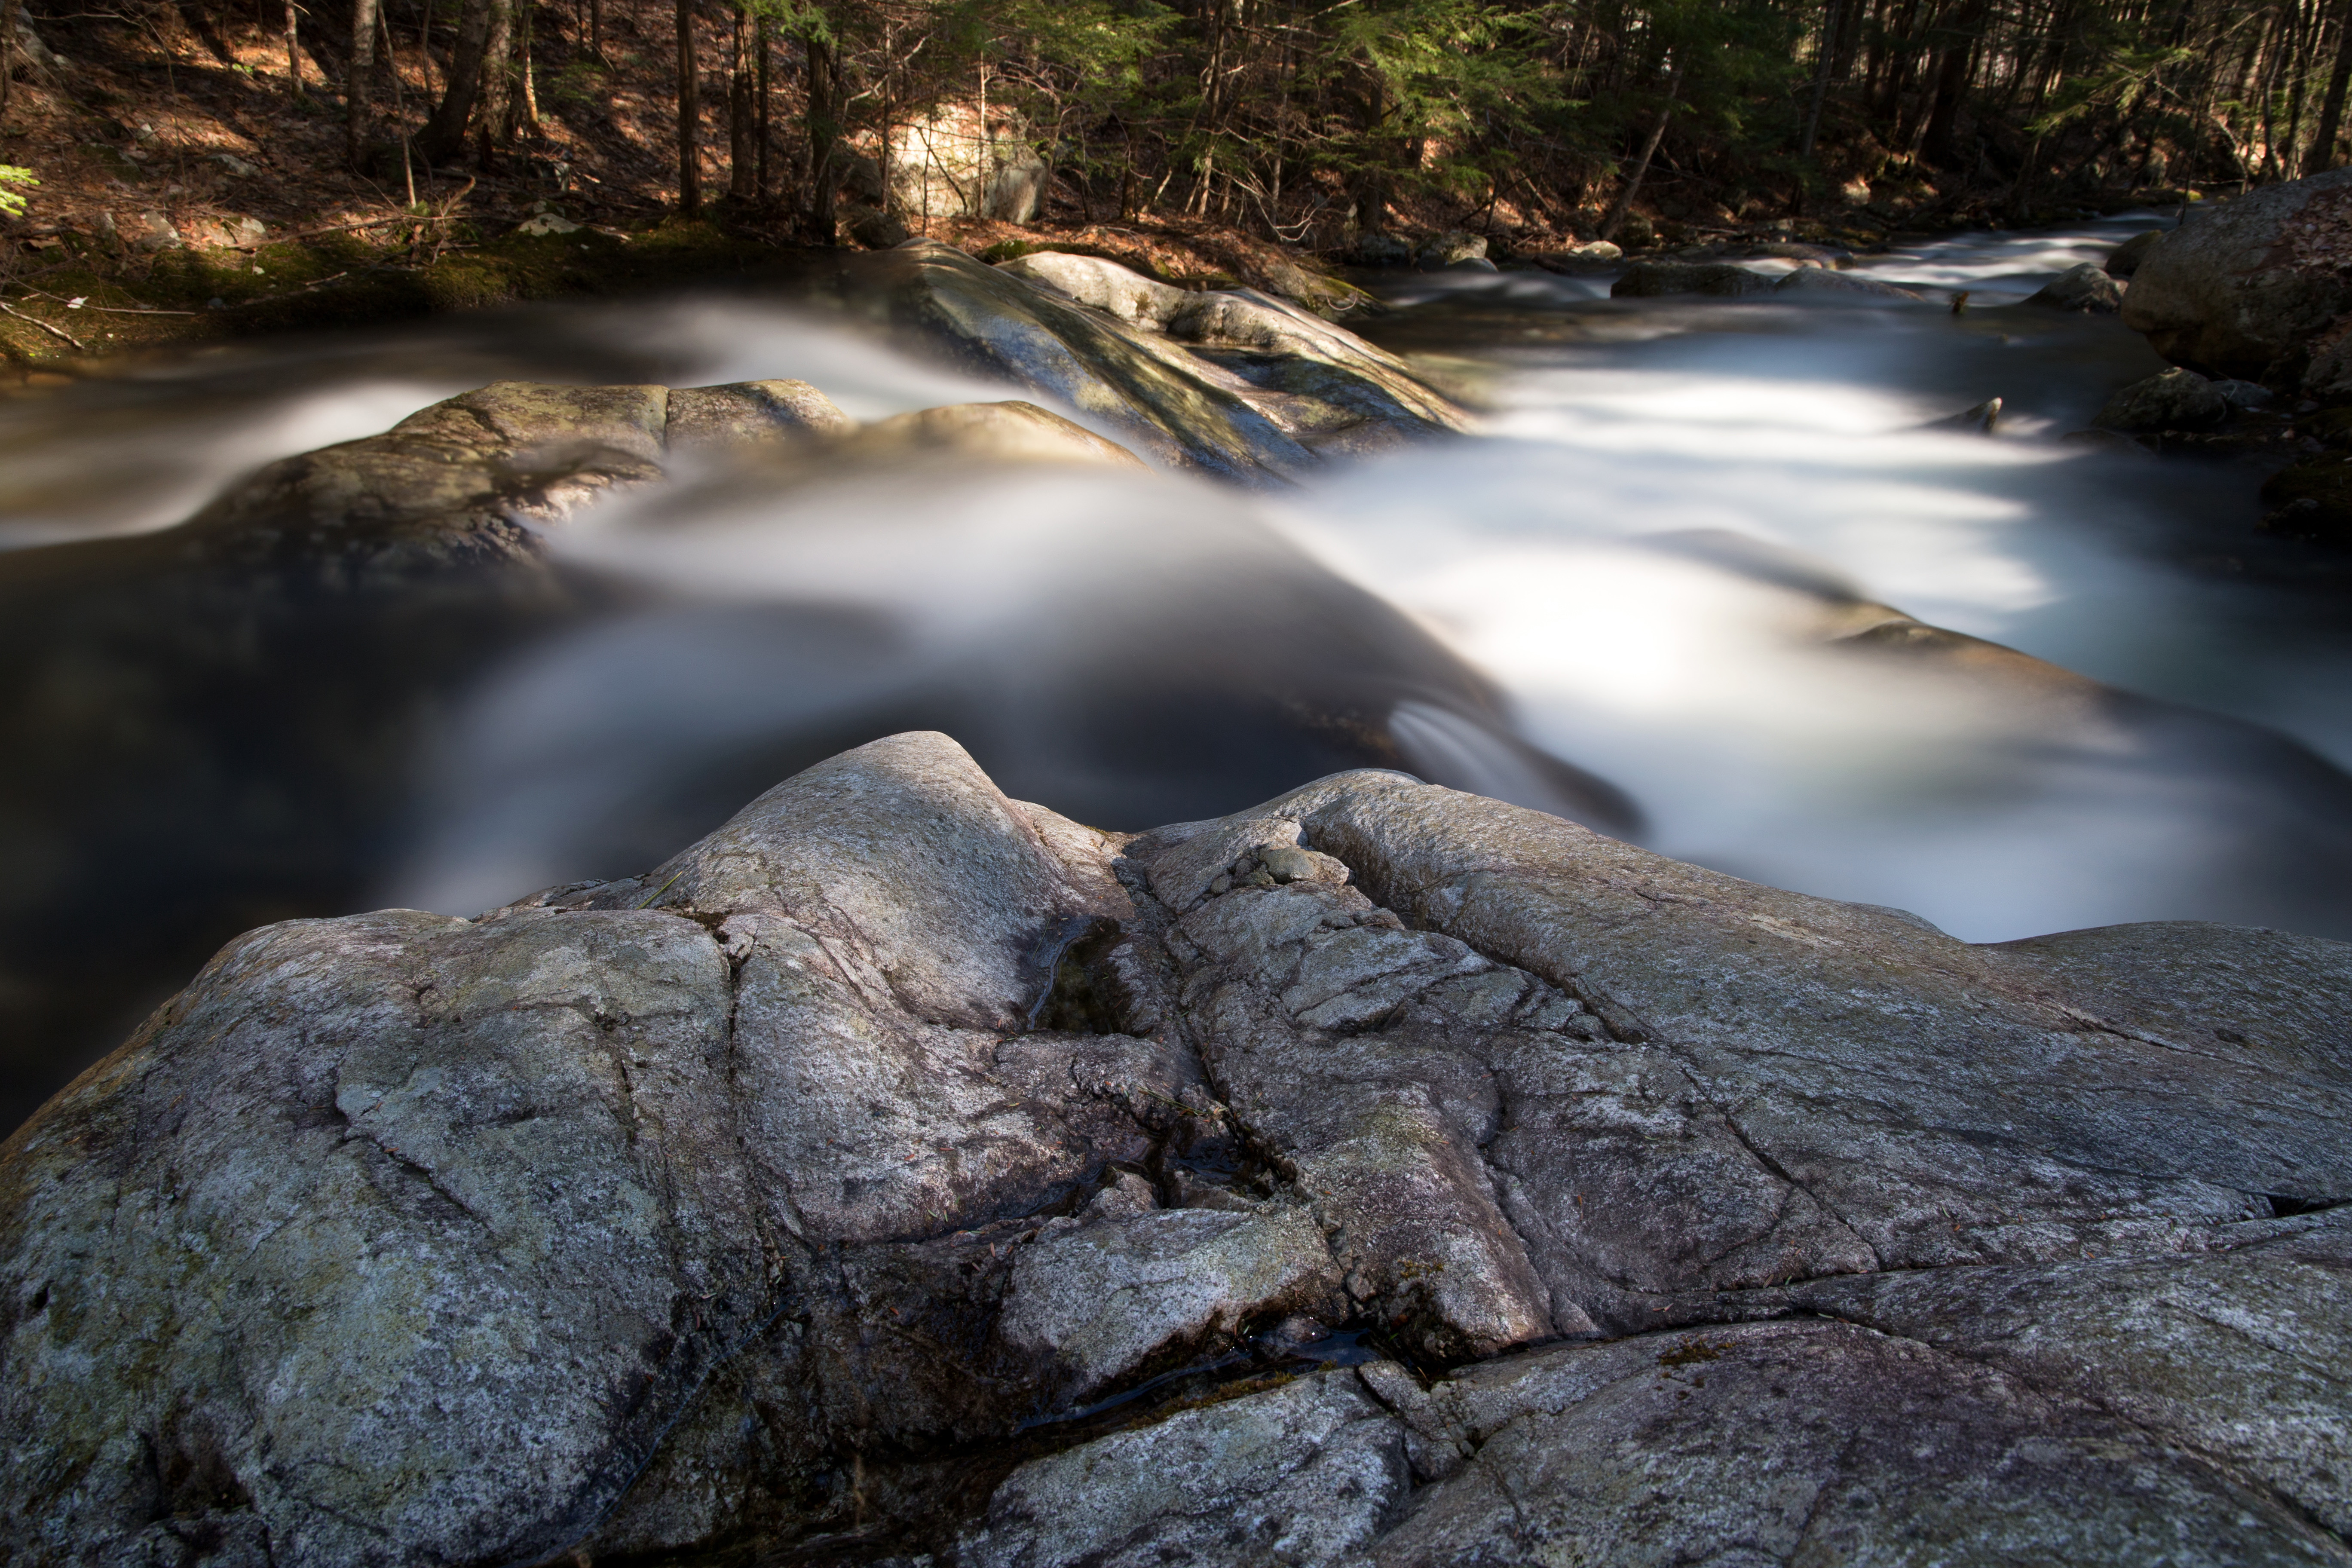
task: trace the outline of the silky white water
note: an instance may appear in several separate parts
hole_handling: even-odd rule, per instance
[[[2118,920],[2196,917],[2352,934],[2342,775],[2322,759],[2352,760],[2347,642],[2333,602],[2231,563],[2256,547],[2256,473],[2065,444],[2114,389],[2161,364],[2121,323],[2017,305],[2039,282],[2158,220],[2142,216],[2055,235],[1963,237],[1869,260],[1863,270],[1920,288],[1931,302],[1894,308],[1748,300],[1610,300],[1607,278],[1461,272],[1391,279],[1398,312],[1366,328],[1469,382],[1485,409],[1476,436],[1335,468],[1281,496],[1244,495],[1195,479],[896,475],[768,495],[693,479],[588,517],[553,542],[573,567],[625,586],[611,613],[486,667],[411,760],[415,804],[373,895],[465,913],[540,884],[636,869],[821,750],[920,722],[951,726],[1014,791],[1114,828],[1250,805],[1318,764],[1313,746],[1256,737],[1259,711],[1320,704],[1383,716],[1404,760],[1431,778],[1558,810],[1589,799],[1541,764],[1548,752],[1630,795],[1646,846],[1785,888],[1904,908],[1979,942]],[[18,547],[163,528],[269,458],[374,431],[430,401],[500,376],[694,384],[783,375],[813,381],[855,416],[1027,393],[936,369],[777,303],[708,300],[555,310],[204,356],[0,411],[0,542]],[[1854,605],[1873,603],[2015,648],[2154,702],[2116,706],[2004,695],[1930,664],[1859,653],[1832,637]],[[1995,437],[1919,427],[1995,395],[2006,405]],[[1504,715],[1494,719],[1431,650],[1448,649],[1493,681]]]

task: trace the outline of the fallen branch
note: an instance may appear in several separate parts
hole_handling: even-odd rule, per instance
[[[66,342],[79,352],[88,352],[85,346],[67,331],[37,317],[19,311],[4,300],[0,300],[0,312],[31,324]]]
[[[79,303],[69,302],[47,291],[36,289],[28,289],[27,292],[67,305],[68,309],[80,309],[115,313],[194,316],[203,312],[153,308],[109,307],[89,303],[86,300]]]

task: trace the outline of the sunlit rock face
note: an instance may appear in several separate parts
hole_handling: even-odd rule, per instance
[[[1317,469],[1328,456],[1360,453],[1462,429],[1466,416],[1397,358],[1291,304],[1249,289],[1195,294],[1173,289],[1097,258],[1029,256],[994,268],[939,242],[917,239],[878,254],[848,257],[836,263],[822,286],[850,313],[886,324],[902,342],[966,371],[1028,385],[1105,425],[1125,444],[1156,462],[1263,487]]]
[[[740,1549],[986,1564],[1890,1558],[1925,1543],[1955,1561],[2343,1563],[2352,1496],[2352,1426],[2343,1409],[2352,1187],[2352,947],[2276,933],[2172,922],[1971,947],[1902,912],[1790,895],[1660,858],[1556,818],[1381,773],[1339,773],[1229,817],[1112,835],[1006,797],[947,736],[911,732],[850,751],[769,791],[718,831],[639,877],[548,890],[470,921],[404,910],[266,927],[236,941],[134,1037],[0,1147],[0,1424],[9,1434],[0,1542],[18,1562],[481,1563]]]

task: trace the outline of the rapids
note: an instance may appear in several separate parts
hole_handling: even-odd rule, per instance
[[[292,913],[396,902],[466,914],[545,884],[639,871],[796,766],[912,723],[951,727],[1009,791],[1109,828],[1235,810],[1337,763],[1251,728],[1248,706],[1307,683],[1381,712],[1412,765],[1433,780],[1604,821],[1663,853],[1801,891],[1902,908],[1973,942],[2138,919],[2202,919],[2352,936],[2352,646],[2336,597],[2298,579],[2298,558],[2256,534],[2258,471],[2066,444],[2114,389],[2162,365],[2120,321],[2012,308],[2043,280],[2158,220],[2143,214],[2052,234],[1965,236],[1868,259],[1872,275],[1970,300],[1969,309],[1606,297],[1610,278],[1468,272],[1378,279],[1395,310],[1357,328],[1471,388],[1484,409],[1479,436],[1341,466],[1285,494],[1239,494],[1189,477],[864,480],[768,498],[716,479],[610,503],[552,542],[580,571],[625,586],[595,622],[548,633],[482,668],[404,760],[405,810]],[[775,376],[813,381],[855,417],[1026,393],[945,373],[772,300],[710,295],[666,302],[566,307],[190,354],[0,405],[0,549],[161,530],[261,462],[382,429],[425,404],[497,378],[697,384]],[[2004,702],[1935,671],[1824,645],[1822,627],[1868,602],[2016,648],[2138,697],[2092,718],[2067,703]],[[132,973],[89,1033],[11,1050],[5,1127],[186,975]],[[1433,638],[1493,680],[1519,741],[1466,722],[1422,652]],[[1921,426],[1995,395],[2005,412],[1992,437]],[[0,953],[0,987],[42,984],[31,950]],[[1304,595],[1290,587],[1314,562],[1345,581]],[[243,906],[215,910],[208,942],[250,923]]]

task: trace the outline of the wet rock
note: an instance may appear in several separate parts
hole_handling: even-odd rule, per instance
[[[1408,265],[1413,260],[1414,251],[1411,242],[1401,237],[1381,232],[1366,232],[1359,237],[1353,247],[1353,257],[1359,265],[1372,267],[1391,267]]]
[[[2102,265],[2105,271],[2114,278],[2128,279],[2133,277],[2168,231],[2160,229],[2151,229],[2139,234],[2126,241],[2109,255]]]
[[[1115,281],[1116,264],[1087,258],[1091,267],[1024,257],[1004,268],[991,268],[941,244],[918,241],[841,263],[830,285],[845,308],[886,321],[906,339],[967,369],[1030,384],[1108,425],[1123,443],[1151,460],[1263,484],[1317,467],[1321,449],[1357,450],[1461,427],[1462,413],[1392,356],[1297,308],[1251,289],[1187,295],[1180,305],[1135,275]]]
[[[288,1565],[757,1550],[949,1552],[964,1563],[1450,1563],[1566,1556],[1859,1560],[1916,1548],[1953,1561],[2339,1563],[2347,1552],[2352,1187],[2352,945],[2178,921],[1970,946],[1904,912],[1807,898],[1675,863],[1550,817],[1380,772],[1337,774],[1230,817],[1113,836],[1007,798],[943,735],[879,741],[795,776],[644,876],[538,894],[470,921],[404,911],[270,926],[239,940],[125,1046],[0,1147],[0,1546],[33,1562],[167,1554],[189,1529]],[[1364,1333],[1412,1362],[1297,1373]],[[1066,1406],[1128,1395],[1111,1434]],[[1154,1406],[1152,1378],[1189,1365],[1182,1399]]]
[[[1774,287],[1774,279],[1768,275],[1728,263],[1639,262],[1629,268],[1612,288],[1612,297],[1646,298],[1685,293],[1696,293],[1733,298],[1763,292]]]
[[[673,456],[689,452],[742,451],[803,437],[843,435],[856,426],[822,392],[803,382],[777,380],[699,388],[673,389],[667,399],[664,436],[665,452]]]
[[[1826,268],[1811,267],[1790,271],[1771,287],[1775,296],[1860,303],[1876,301],[1916,301],[1924,298],[1919,293],[1875,279],[1836,271]]]
[[[2124,387],[2111,397],[2095,421],[2099,427],[2125,431],[2210,428],[2222,423],[2230,415],[2231,402],[2212,383],[2193,371],[2178,367]]]
[[[2121,310],[2126,290],[2111,273],[2085,262],[2067,269],[2021,302],[2027,305],[2077,313],[2115,314]]]
[[[1241,377],[1253,388],[1252,399],[1321,453],[1365,452],[1439,426],[1456,416],[1454,410],[1414,378],[1403,363],[1307,311],[1255,290],[1192,291],[1160,283],[1103,258],[1039,251],[999,265],[1001,268],[1188,346],[1195,355]]]
[[[1129,450],[1034,404],[1010,399],[1000,403],[955,405],[910,412],[869,423],[823,447],[798,454],[816,459],[828,472],[843,462],[878,464],[909,458],[960,462],[1079,462],[1142,470],[1148,466]]]
[[[2352,285],[2341,266],[2347,233],[2352,233],[2352,171],[2335,171],[2295,181],[2257,187],[2232,200],[2192,205],[2181,223],[2142,258],[2121,310],[2125,323],[2147,335],[2151,347],[2168,360],[2210,373],[2288,385],[2300,379],[2315,338],[2352,307]]]
[[[1985,435],[1993,435],[2003,405],[2003,399],[1994,397],[1953,415],[1927,422],[1919,427],[1923,429],[1942,429]]]

